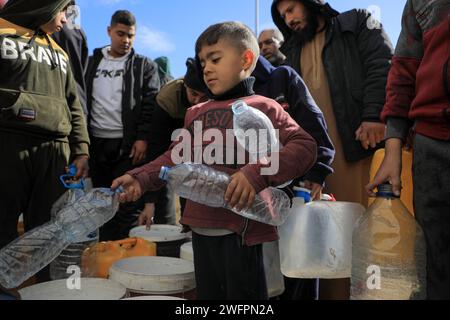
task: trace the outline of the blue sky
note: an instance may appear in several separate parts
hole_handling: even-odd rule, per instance
[[[166,56],[170,59],[172,74],[176,77],[182,76],[185,72],[185,61],[188,56],[193,56],[195,41],[202,31],[210,25],[218,22],[234,20],[243,22],[255,30],[255,0],[175,0],[167,1],[145,0],[76,0],[81,10],[81,24],[87,35],[90,50],[109,44],[109,40],[106,30],[112,14],[119,9],[127,9],[134,13],[138,22],[137,36],[135,48],[138,52],[153,59],[160,56]],[[329,3],[340,12],[355,8],[368,8],[372,6],[380,7],[380,17],[383,24],[394,45],[396,44],[400,31],[402,11],[406,0],[330,0]],[[261,29],[273,26],[270,11],[272,0],[260,0],[259,16]]]

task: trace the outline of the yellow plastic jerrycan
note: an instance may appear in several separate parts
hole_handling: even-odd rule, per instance
[[[90,277],[108,278],[109,268],[117,261],[126,258],[140,256],[156,256],[156,244],[140,238],[130,238],[124,240],[100,243],[88,248],[83,252],[82,259],[82,275]]]
[[[413,152],[406,150],[402,150],[402,171],[401,175],[402,183],[401,200],[407,208],[410,213],[414,214],[413,201],[413,185],[412,174]],[[373,180],[384,158],[385,154],[385,149],[379,149],[374,155],[371,166],[370,173],[370,181],[374,181]],[[369,207],[375,200],[375,198],[369,198]]]

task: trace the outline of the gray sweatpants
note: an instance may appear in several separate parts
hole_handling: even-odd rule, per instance
[[[414,159],[413,170],[414,192],[414,203],[416,219],[421,226],[424,232],[427,246],[427,287],[428,299],[450,299],[450,141],[442,141],[436,140],[420,135],[416,135],[414,143]]]

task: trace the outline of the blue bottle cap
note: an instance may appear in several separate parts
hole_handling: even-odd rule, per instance
[[[392,185],[389,183],[385,183],[379,186],[378,187],[377,197],[388,198],[400,198],[400,197],[395,195],[393,191]]]
[[[161,180],[168,181],[168,175],[171,170],[171,168],[167,167],[162,167],[160,172],[159,177]]]
[[[294,196],[298,198],[303,198],[305,202],[306,203],[312,202],[311,201],[311,197],[310,190],[306,189],[307,188],[294,187]]]
[[[115,194],[116,193],[120,194],[125,192],[124,188],[121,186],[119,187],[115,190]]]

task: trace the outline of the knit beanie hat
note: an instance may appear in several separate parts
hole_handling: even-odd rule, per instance
[[[201,75],[197,67],[195,60],[192,58],[188,58],[186,62],[187,70],[187,71],[184,77],[184,82],[186,86],[194,90],[202,92],[207,92],[207,89],[203,81],[200,79]]]

